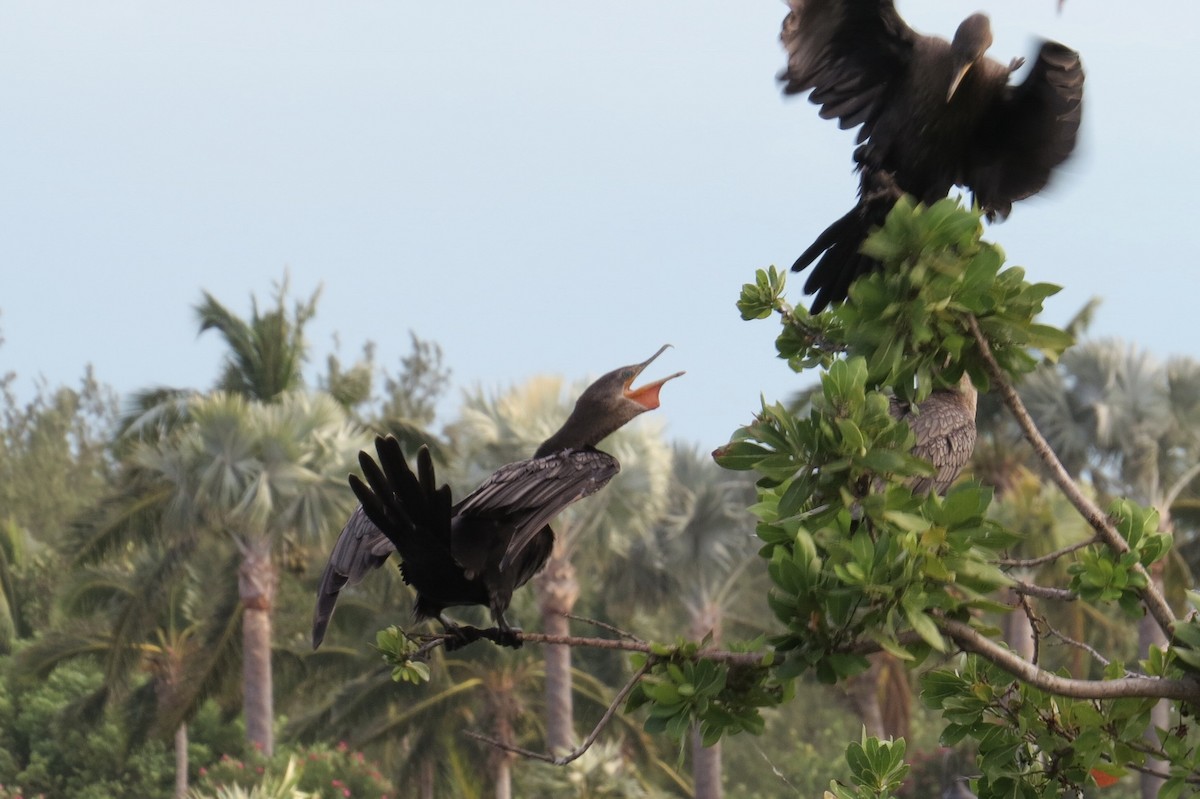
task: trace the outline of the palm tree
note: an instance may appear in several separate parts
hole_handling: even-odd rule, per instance
[[[218,385],[221,390],[268,402],[302,386],[301,367],[307,355],[307,345],[304,336],[304,325],[313,318],[320,293],[319,287],[306,301],[297,301],[290,315],[285,304],[288,291],[288,278],[286,273],[282,282],[276,285],[275,306],[260,314],[256,297],[252,297],[252,310],[250,320],[244,320],[226,308],[208,292],[204,292],[204,300],[195,308],[200,324],[200,333],[213,328],[224,338],[229,348]]]
[[[612,562],[607,553],[625,551],[631,542],[647,534],[666,506],[671,454],[654,424],[644,422],[621,429],[600,445],[620,461],[623,472],[602,491],[570,508],[554,525],[557,534],[554,549],[544,571],[535,582],[543,632],[560,636],[569,633],[568,617],[580,595],[580,580],[573,561],[581,557],[600,567]],[[492,397],[477,390],[466,398],[460,419],[450,430],[462,463],[468,465],[463,485],[472,487],[501,465],[527,457],[562,424],[584,384],[575,385],[567,398],[559,378],[541,377]],[[575,743],[570,647],[548,645],[545,650],[547,729],[547,746],[553,751],[568,751]],[[589,571],[599,577],[600,568]]]
[[[198,541],[213,534],[237,548],[243,651],[243,690],[247,737],[269,754],[273,748],[273,708],[271,666],[271,617],[278,578],[276,559],[284,545],[316,539],[324,529],[336,528],[335,516],[343,514],[351,499],[340,483],[357,450],[367,443],[342,406],[325,394],[309,396],[299,392],[307,349],[303,328],[315,313],[319,290],[289,310],[287,275],[276,287],[273,306],[262,312],[253,296],[250,319],[243,320],[206,292],[196,310],[201,331],[215,329],[230,347],[216,391],[210,395],[180,389],[154,389],[135,395],[134,411],[123,422],[116,450],[127,467],[121,487],[98,522],[88,525],[78,545],[82,560],[103,556],[121,542],[168,538],[169,562],[184,563],[199,550]]]
[[[313,540],[345,518],[352,497],[342,487],[342,476],[348,471],[358,450],[367,445],[366,436],[347,419],[344,409],[327,395],[290,392],[267,404],[220,392],[190,397],[180,423],[129,447],[125,460],[129,465],[123,490],[87,529],[78,547],[84,557],[98,557],[127,543],[158,542],[166,554],[160,578],[166,580],[204,551],[231,545],[238,553],[237,582],[241,612],[244,710],[248,739],[268,754],[273,750],[273,710],[271,660],[271,619],[278,576],[276,559],[286,544]]]

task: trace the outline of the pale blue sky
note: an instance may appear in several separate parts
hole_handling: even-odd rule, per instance
[[[775,400],[801,384],[773,354],[774,322],[742,323],[733,307],[741,285],[761,266],[786,264],[853,202],[852,139],[802,99],[782,100],[773,78],[784,59],[776,38],[785,7],[774,0],[563,2],[38,2],[0,5],[0,296],[0,371],[16,370],[27,393],[35,376],[72,383],[90,361],[101,378],[123,392],[153,384],[208,386],[223,350],[216,336],[198,338],[191,308],[204,288],[243,313],[252,292],[265,299],[286,266],[298,294],[325,285],[312,337],[319,357],[339,334],[347,358],[370,338],[389,367],[408,349],[408,329],[442,344],[457,386],[502,386],[545,371],[577,379],[646,357],[665,341],[676,346],[651,372],[689,371],[665,390],[659,415],[669,433],[714,447],[756,410],[760,391]],[[1105,298],[1093,332],[1137,341],[1154,354],[1198,356],[1192,195],[1200,181],[1196,148],[1199,4],[1069,0],[1059,16],[1053,0],[1022,0],[988,5],[996,31],[993,57],[1031,56],[1037,34],[1080,49],[1087,73],[1082,146],[1051,188],[988,232],[1035,279],[1067,286],[1050,304],[1048,320],[1059,324],[1094,294]],[[898,6],[914,28],[945,36],[982,1],[911,0]],[[441,418],[455,415],[457,390]]]

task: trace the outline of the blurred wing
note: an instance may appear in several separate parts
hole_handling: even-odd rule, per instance
[[[312,635],[313,649],[318,648],[323,639],[337,601],[340,590],[346,586],[356,584],[369,572],[382,566],[395,548],[391,541],[369,520],[360,505],[349,518],[335,543],[320,580],[313,620]]]
[[[981,208],[1001,218],[1006,217],[1012,202],[1033,195],[1046,185],[1054,169],[1073,152],[1081,119],[1084,73],[1078,53],[1060,44],[1048,41],[1043,43],[1037,59],[1025,81],[1018,86],[1012,86],[989,111],[979,128],[979,136],[971,150],[972,158],[963,181],[973,192]]]
[[[454,508],[454,516],[462,520],[471,517],[503,520],[512,531],[500,568],[506,570],[542,528],[570,504],[599,490],[619,472],[619,463],[612,456],[594,449],[568,450],[503,466]],[[463,564],[464,568],[476,571],[481,564]],[[477,553],[480,547],[471,547]]]
[[[787,64],[778,77],[787,96],[812,90],[809,100],[820,106],[820,116],[827,119],[836,118],[844,130],[863,123],[858,139],[862,141],[870,135],[872,122],[877,118],[892,84],[906,72],[917,35],[899,16],[890,0],[789,0],[790,11],[783,21],[781,39],[787,54]]]

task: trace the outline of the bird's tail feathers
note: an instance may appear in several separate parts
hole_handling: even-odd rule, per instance
[[[799,272],[815,262],[815,267],[803,287],[806,294],[816,294],[810,312],[818,313],[830,304],[845,301],[850,284],[858,277],[871,271],[879,266],[879,262],[861,252],[862,245],[872,230],[882,225],[901,193],[888,173],[875,170],[864,170],[859,201],[851,210],[827,227],[793,264],[792,271]]]

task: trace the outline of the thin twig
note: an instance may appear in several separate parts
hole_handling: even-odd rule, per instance
[[[995,359],[989,344],[973,314],[968,314],[966,319],[992,380],[1005,403],[1036,453],[1048,469],[1052,480],[1107,545],[1120,555],[1130,551],[1129,544],[1115,527],[1111,519],[1098,508],[1077,486],[1045,438],[1041,435],[1015,389]],[[1146,580],[1146,586],[1140,592],[1145,606],[1162,630],[1170,637],[1176,618],[1145,568],[1139,563],[1132,568]]]
[[[1038,557],[1026,559],[999,559],[992,562],[996,565],[1003,568],[1032,568],[1056,560],[1060,557],[1091,545],[1101,540],[1099,536],[1094,536],[1088,539]]]
[[[1064,644],[1080,649],[1086,652],[1099,663],[1106,668],[1110,665],[1110,661],[1099,653],[1095,648],[1084,642],[1076,640],[1062,633],[1055,628],[1047,624],[1046,627],[1047,634],[1056,638]],[[1145,676],[1144,674],[1134,671],[1126,670],[1126,676]]]
[[[640,643],[645,643],[644,639],[642,639],[634,634],[602,621],[574,614],[565,611],[562,615],[569,619],[592,625],[613,633],[621,638]]]
[[[526,749],[502,742],[474,731],[466,731],[467,735],[494,747],[506,751],[559,766],[567,765],[582,756],[594,743],[615,714],[618,708],[626,699],[636,685],[649,671],[655,660],[653,656],[635,672],[614,698],[592,731],[578,747],[565,755],[558,756]]]
[[[1038,597],[1038,598],[1068,602],[1074,601],[1078,598],[1076,594],[1068,589],[1041,586],[1020,581],[1016,581],[1010,588],[1014,592],[1020,595]]]

